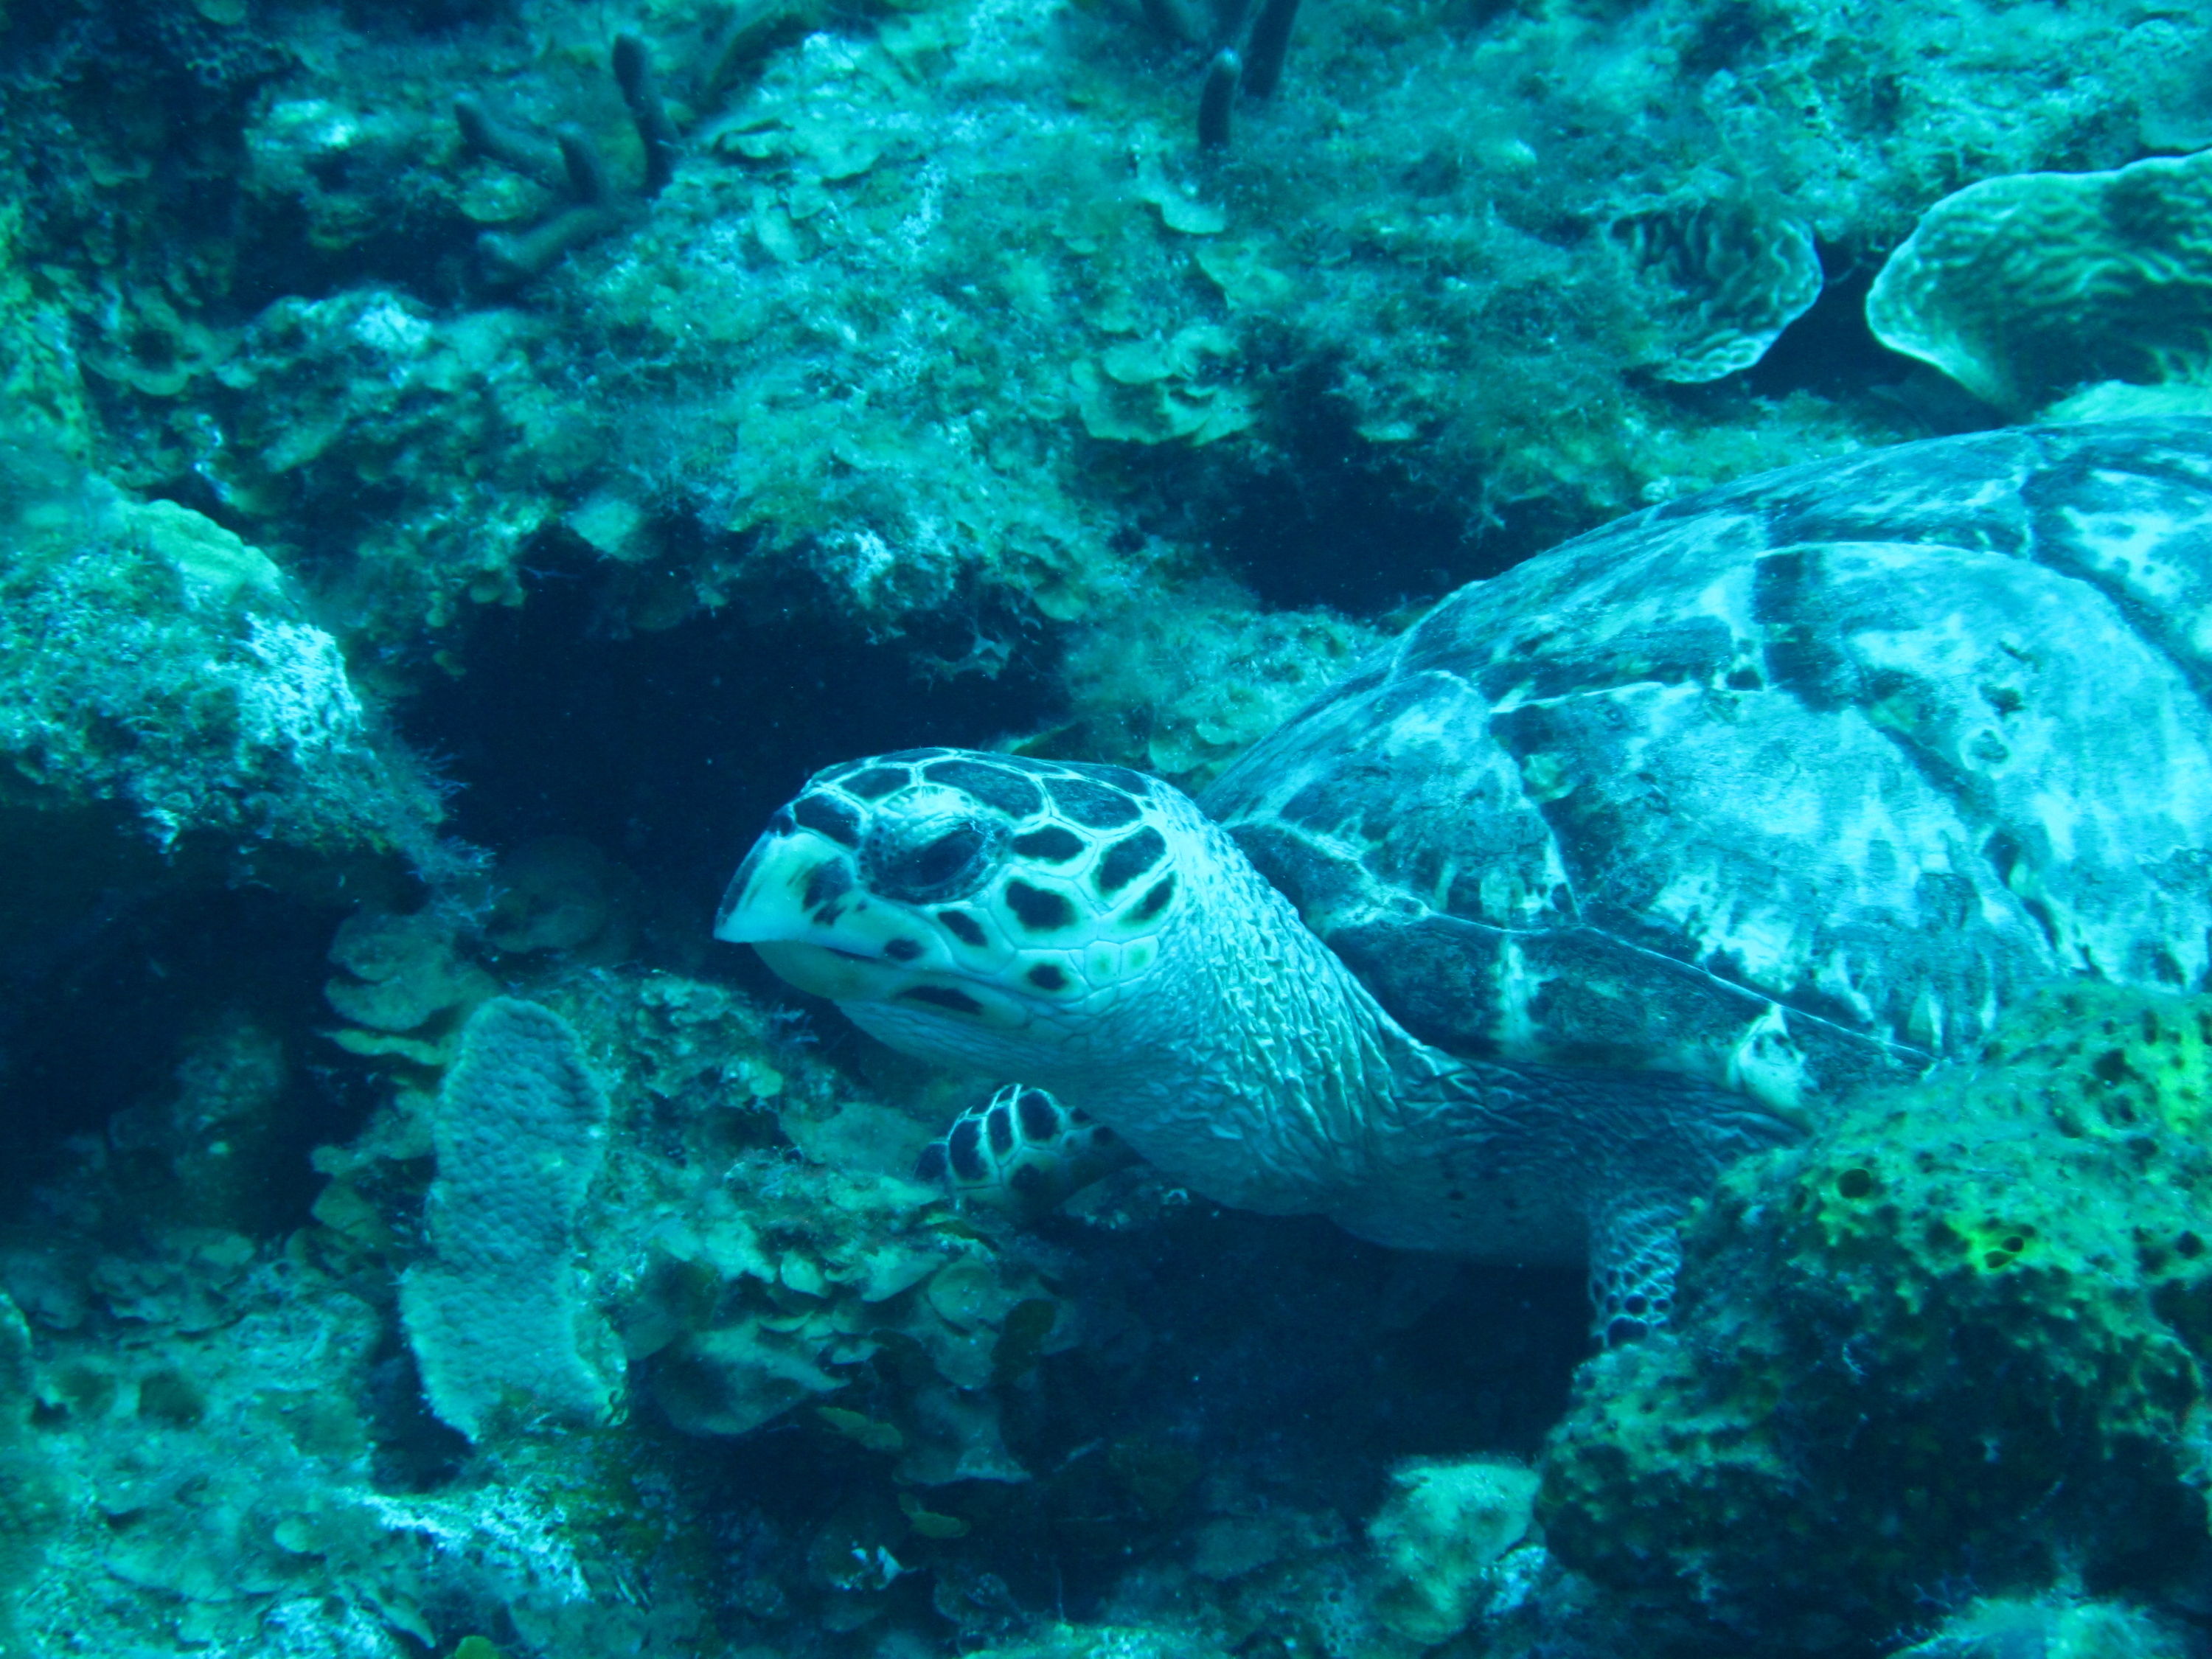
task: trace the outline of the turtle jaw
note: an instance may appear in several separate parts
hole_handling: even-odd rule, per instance
[[[828,839],[807,830],[775,828],[759,839],[729,886],[713,932],[725,942],[750,944],[769,969],[797,989],[832,1000],[852,1012],[872,1004],[1002,1030],[1022,1030],[1031,1024],[1035,1012],[994,982],[963,970],[948,959],[933,930],[915,925],[902,906],[872,896],[860,888],[849,854]]]
[[[1006,1030],[1022,1030],[1032,1023],[1028,1012],[993,987],[959,975],[915,970],[861,957],[839,948],[802,939],[758,939],[749,941],[763,963],[796,989],[830,1000],[866,1024],[873,1024],[860,1011],[872,1004],[908,1011],[927,1010],[933,1018],[951,1017],[964,1024],[978,1024]]]

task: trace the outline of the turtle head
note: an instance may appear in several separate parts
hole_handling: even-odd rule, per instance
[[[1053,763],[988,752],[927,749],[883,756],[823,770],[771,821],[729,885],[714,929],[718,939],[751,944],[772,969],[797,988],[835,1000],[859,1023],[902,1049],[968,1063],[1062,1049],[1091,1030],[1157,970],[1164,940],[1184,910],[1175,854],[1203,821],[1194,806],[1169,787],[1121,768]]]

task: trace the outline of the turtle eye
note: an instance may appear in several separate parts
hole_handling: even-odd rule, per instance
[[[908,903],[936,902],[963,896],[978,887],[990,869],[1000,836],[990,826],[972,821],[933,817],[921,823],[888,826],[881,836],[871,836],[866,854],[869,886],[885,897]]]

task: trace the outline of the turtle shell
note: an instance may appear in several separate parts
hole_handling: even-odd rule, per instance
[[[1465,1056],[1676,1071],[1728,1081],[1779,1108],[1809,1108],[1844,1085],[1969,1050],[2003,1009],[2059,975],[2203,988],[2212,950],[2212,419],[2167,418],[2001,431],[1929,441],[1781,471],[1642,512],[1460,592],[1240,759],[1203,803],[1395,1016],[1415,1034]]]

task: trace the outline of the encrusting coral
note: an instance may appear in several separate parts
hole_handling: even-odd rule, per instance
[[[1917,1618],[1932,1586],[1968,1579],[1985,1592],[2036,1592],[2069,1573],[2102,1588],[2147,1594],[2206,1564],[2204,1418],[2212,1350],[2212,1000],[2084,985],[2057,994],[2001,1029],[1978,1060],[1863,1101],[1802,1146],[1736,1167],[1686,1234],[1685,1297],[1673,1329],[1591,1362],[1545,1462],[1541,1523],[1559,1557],[1657,1614],[1666,1649],[1711,1653],[1783,1639],[1801,1651],[1865,1653]]]

